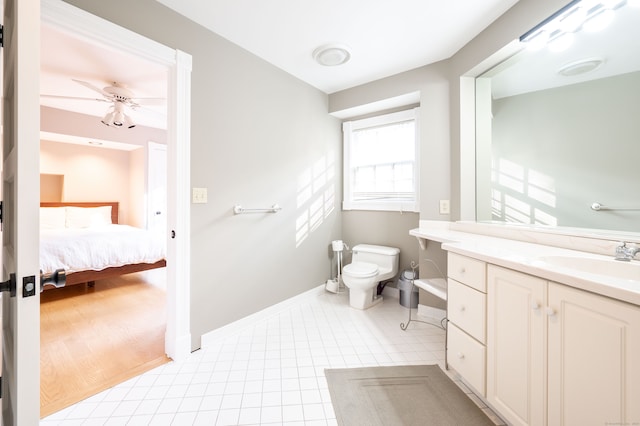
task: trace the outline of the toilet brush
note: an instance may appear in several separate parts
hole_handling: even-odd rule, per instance
[[[342,256],[342,252],[344,247],[344,243],[340,240],[332,241],[332,247],[335,254],[337,265],[337,275],[336,279],[331,279],[327,280],[325,287],[326,290],[333,293],[338,293],[340,288],[341,272]]]

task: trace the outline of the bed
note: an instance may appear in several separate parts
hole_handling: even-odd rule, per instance
[[[160,236],[140,228],[119,224],[118,217],[119,202],[40,202],[40,267],[43,275],[56,276],[58,271],[65,271],[60,276],[66,275],[66,286],[84,283],[92,284],[97,280],[158,268],[166,267],[164,243]],[[44,289],[56,288],[52,285],[46,285]]]

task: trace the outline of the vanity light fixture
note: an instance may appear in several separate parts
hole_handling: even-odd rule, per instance
[[[527,43],[528,47],[535,50],[547,46],[551,48],[555,42],[554,51],[564,50],[569,47],[573,34],[583,29],[592,31],[603,28],[612,20],[614,11],[626,4],[637,0],[573,0],[564,7],[521,36],[520,42]]]
[[[351,55],[350,50],[347,46],[339,44],[328,44],[316,48],[313,52],[313,58],[320,64],[324,66],[336,66],[344,64],[350,60]]]

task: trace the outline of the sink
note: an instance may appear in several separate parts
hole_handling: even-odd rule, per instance
[[[546,256],[539,259],[544,262],[555,266],[572,269],[588,273],[607,276],[620,279],[627,280],[640,281],[640,262],[634,261],[627,262],[614,260],[613,258],[609,259],[586,257],[562,256]]]

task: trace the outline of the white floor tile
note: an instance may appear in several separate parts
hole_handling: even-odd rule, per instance
[[[227,336],[216,344],[193,353],[183,362],[164,365],[41,420],[41,426],[100,425],[269,425],[337,425],[324,372],[325,368],[337,368],[388,365],[444,363],[444,330],[425,324],[413,322],[407,331],[401,331],[399,324],[406,321],[407,310],[399,305],[397,299],[386,298],[382,304],[365,311],[354,310],[348,306],[348,293],[333,294],[323,293],[268,318],[259,320],[233,335]]]

